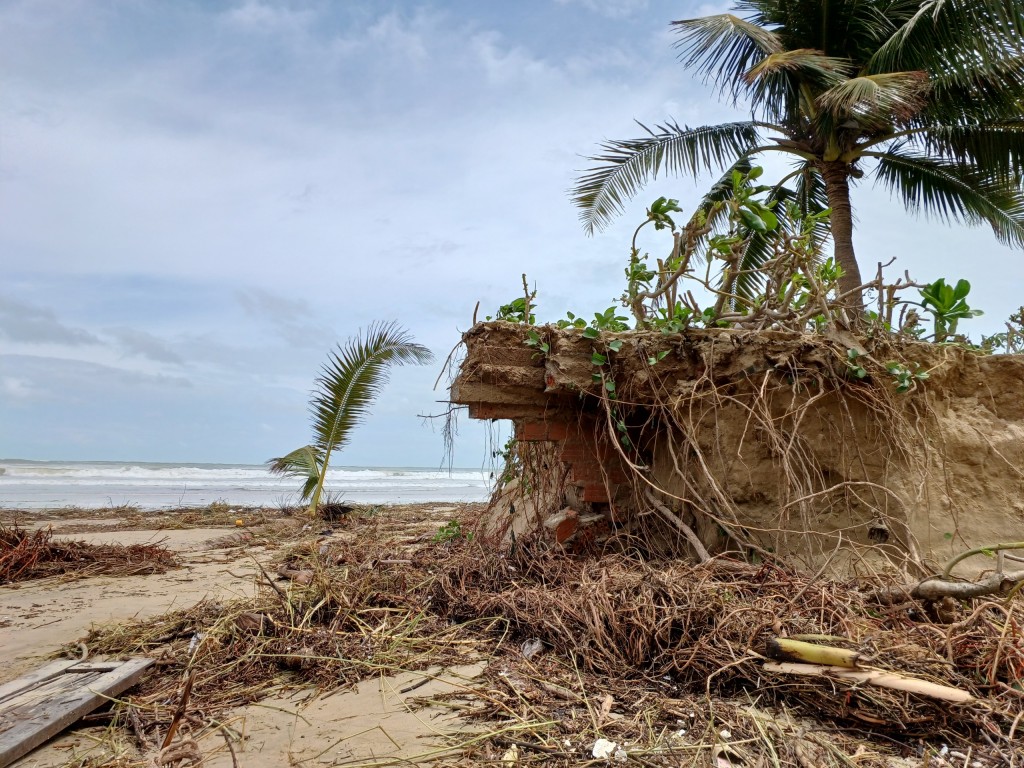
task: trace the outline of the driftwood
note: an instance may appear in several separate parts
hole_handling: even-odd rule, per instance
[[[970,693],[960,689],[938,684],[889,671],[873,669],[853,670],[844,667],[808,664],[767,662],[762,666],[765,671],[809,676],[833,678],[885,688],[909,692],[954,703],[968,703],[976,700]]]
[[[891,604],[911,599],[935,601],[947,597],[962,600],[997,594],[1007,594],[1017,589],[1024,581],[1024,571],[1002,572],[1003,550],[1016,549],[1024,549],[1024,542],[1011,542],[973,548],[958,555],[948,562],[941,575],[930,577],[913,586],[896,586],[880,590],[874,594],[878,601],[887,604]],[[960,562],[973,555],[999,553],[999,566],[995,573],[975,582],[961,581],[953,581],[951,577],[953,568]],[[1020,560],[1007,556],[1007,559]]]
[[[824,666],[833,666],[851,669],[857,668],[861,653],[847,649],[821,645],[788,638],[775,638],[768,639],[767,648],[767,654],[770,658],[781,661],[788,661],[808,663]]]

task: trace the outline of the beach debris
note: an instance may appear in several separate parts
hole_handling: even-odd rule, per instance
[[[31,531],[14,524],[10,526],[0,523],[0,585],[59,575],[73,575],[80,577],[97,575],[126,576],[162,573],[181,566],[177,555],[160,543],[124,545],[118,544],[97,544],[83,541],[55,540],[52,526]]]
[[[296,569],[291,567],[286,564],[282,564],[277,571],[278,575],[285,579],[289,580],[301,585],[307,585],[311,583],[315,575],[313,570],[309,569]]]
[[[339,502],[327,502],[320,505],[318,511],[319,516],[325,521],[330,522],[337,522],[341,520],[351,513],[354,508],[352,505]]]
[[[649,561],[610,552],[598,557],[568,557],[559,550],[531,550],[525,547],[490,561],[476,551],[448,564],[432,595],[432,606],[457,620],[500,615],[514,625],[520,638],[539,638],[547,650],[534,664],[569,658],[600,679],[613,680],[625,670],[642,668],[672,691],[698,690],[703,693],[727,695],[739,688],[758,687],[764,705],[776,703],[819,718],[872,725],[926,738],[938,732],[1009,728],[1017,712],[1024,643],[1016,641],[1021,623],[1013,609],[995,600],[977,602],[968,616],[953,626],[936,624],[922,611],[912,620],[903,612],[878,611],[871,589],[797,573],[773,563],[749,564],[718,559],[699,565],[676,560]],[[578,698],[576,682],[548,674],[536,687],[550,693],[552,684],[565,687]],[[598,700],[611,693],[627,719],[635,715],[620,699],[623,689],[599,684]],[[997,698],[990,708],[949,705]],[[775,648],[780,660],[765,660],[765,646]],[[508,587],[508,567],[516,568],[515,587]],[[802,657],[837,662],[817,665],[798,660]],[[686,730],[694,734],[700,716]],[[591,710],[597,722],[600,704]]]
[[[501,762],[504,764],[515,764],[519,759],[519,750],[517,745],[513,744],[510,748],[505,751],[501,758]]]
[[[749,764],[738,751],[727,744],[716,744],[713,751],[714,757],[714,768],[736,768]],[[814,764],[805,762],[800,764],[810,766]]]
[[[189,738],[169,745],[161,749],[159,753],[153,760],[153,765],[157,768],[163,768],[163,766],[197,766],[202,764],[204,758],[195,739]]]
[[[606,693],[603,698],[601,706],[596,719],[598,729],[600,728],[607,722],[611,714],[611,710],[615,700],[611,694]]]
[[[258,634],[264,632],[271,623],[270,619],[266,614],[254,612],[244,612],[235,617],[235,626],[242,632],[253,634]]]
[[[137,683],[155,660],[144,658],[133,658],[125,661],[99,662],[83,662],[76,660],[56,661],[0,687],[0,768],[7,766]]]
[[[905,675],[880,669],[854,670],[844,667],[813,664],[787,663],[769,663],[762,665],[766,671],[788,674],[831,678],[913,693],[953,703],[969,703],[975,700],[974,696],[963,690],[918,679]]]
[[[835,666],[853,669],[858,667],[858,661],[861,656],[859,652],[847,649],[831,647],[789,638],[772,637],[768,640],[766,654],[770,658],[783,661],[792,661],[827,666]]]
[[[750,768],[760,763],[836,768],[859,749],[867,752],[853,761],[864,768],[879,768],[921,743],[936,751],[942,742],[969,744],[987,768],[1014,747],[1024,654],[1018,603],[978,598],[955,626],[936,624],[927,613],[880,609],[871,593],[886,581],[846,583],[798,573],[773,562],[752,564],[718,558],[699,566],[677,560],[649,560],[610,550],[593,557],[568,556],[557,548],[492,552],[475,538],[439,543],[429,537],[437,522],[409,533],[387,517],[354,517],[349,521],[351,536],[332,542],[330,557],[323,557],[313,535],[280,555],[291,570],[313,572],[310,584],[277,585],[265,575],[257,597],[201,605],[131,625],[93,632],[88,641],[95,654],[142,652],[161,655],[161,665],[139,694],[146,706],[134,706],[142,732],[164,734],[183,675],[198,668],[191,710],[213,718],[276,690],[312,685],[326,693],[356,684],[379,669],[413,669],[490,658],[481,675],[458,692],[459,708],[494,733],[476,736],[465,747],[466,764],[522,764],[536,760],[560,768],[579,764],[580,759],[658,761],[661,756],[691,750],[700,764]],[[854,666],[816,665],[784,658],[766,659],[765,648],[772,642],[789,653],[827,653]],[[923,682],[974,698],[934,698]],[[196,631],[209,636],[191,656],[185,652]],[[913,681],[910,689],[880,685],[889,677]],[[886,737],[865,741],[864,724]],[[735,693],[758,689],[756,704]],[[810,727],[829,745],[802,736]],[[977,733],[987,733],[993,742],[980,744]],[[401,560],[402,567],[379,566]]]
[[[614,741],[603,738],[598,738],[593,745],[591,752],[592,756],[596,759],[601,759],[610,760],[616,752],[618,748],[618,744]]]
[[[542,640],[535,638],[530,638],[523,642],[520,649],[524,658],[531,660],[544,650],[544,644]]]

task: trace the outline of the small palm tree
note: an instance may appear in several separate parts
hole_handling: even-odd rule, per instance
[[[907,209],[972,224],[988,223],[1001,242],[1024,247],[1024,116],[1024,12],[1017,0],[739,0],[734,9],[745,17],[724,14],[675,22],[682,62],[717,83],[733,101],[748,100],[754,119],[694,128],[667,122],[635,140],[606,142],[594,160],[601,164],[580,176],[572,196],[588,233],[606,224],[643,185],[662,171],[694,175],[732,164],[748,164],[750,156],[777,151],[794,159],[794,169],[779,184],[794,182],[796,197],[808,213],[829,208],[835,259],[844,272],[839,289],[853,301],[860,302],[861,277],[852,242],[851,186],[872,166],[875,180],[901,198]]]
[[[342,449],[348,442],[352,431],[368,413],[369,407],[387,382],[388,369],[391,364],[403,365],[407,363],[426,364],[433,360],[433,355],[427,348],[413,342],[410,333],[394,323],[378,323],[370,326],[365,335],[361,332],[331,353],[316,381],[310,404],[314,439],[311,444],[267,462],[271,473],[302,477],[301,501],[310,500],[309,514],[315,515],[319,507],[330,459],[333,453]]]

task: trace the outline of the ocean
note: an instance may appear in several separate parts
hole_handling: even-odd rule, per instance
[[[68,507],[97,508],[133,505],[146,510],[206,506],[218,501],[237,506],[283,507],[298,505],[299,479],[272,475],[262,465],[145,463],[141,462],[46,462],[0,459],[0,508],[41,510]],[[339,466],[329,470],[324,490],[346,502],[373,504],[480,501],[487,500],[492,483],[489,472],[481,469],[454,469],[450,471],[426,468],[351,467]]]

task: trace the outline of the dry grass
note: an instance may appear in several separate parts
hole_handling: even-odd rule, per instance
[[[124,576],[163,573],[180,565],[175,554],[160,544],[96,544],[80,541],[53,541],[53,529],[44,527],[31,532],[16,524],[9,526],[0,524],[0,585],[61,575],[79,578],[100,575]]]
[[[544,744],[571,742],[609,694],[621,717],[589,732],[677,753],[682,746],[662,739],[681,720],[690,737],[712,738],[720,725],[760,746],[745,747],[761,757],[785,755],[796,761],[800,740],[767,746],[794,716],[842,726],[829,735],[829,748],[852,745],[846,754],[851,760],[866,728],[902,743],[939,739],[948,743],[979,739],[998,761],[999,750],[1011,755],[1006,739],[1024,700],[1024,637],[1014,607],[992,599],[962,607],[957,622],[937,625],[919,604],[884,607],[872,601],[874,590],[863,585],[818,581],[768,565],[757,567],[723,560],[695,566],[673,561],[645,562],[612,553],[596,559],[576,559],[554,552],[520,552],[510,558],[484,557],[476,551],[447,566],[435,584],[435,604],[454,618],[497,614],[507,618],[511,640],[539,639],[549,651],[533,664],[514,652],[489,669],[490,688],[505,692],[479,714],[493,719],[511,708],[519,719],[535,718],[544,711],[558,724],[544,731]],[[779,635],[812,635],[829,644],[861,650],[866,665],[896,671],[970,692],[980,700],[970,705],[953,705],[921,696],[823,678],[791,677],[763,670],[766,640]],[[883,738],[870,747],[882,755],[893,751]],[[696,714],[688,728],[679,711]],[[781,764],[824,765],[816,759]]]
[[[261,575],[263,588],[255,599],[206,603],[150,621],[97,629],[86,642],[94,653],[154,655],[158,668],[129,699],[113,709],[115,719],[145,744],[160,740],[180,702],[181,682],[191,675],[194,681],[184,721],[193,734],[223,727],[220,720],[230,708],[302,686],[332,691],[389,672],[488,660],[476,689],[446,700],[491,729],[462,741],[462,756],[443,763],[471,765],[515,755],[520,764],[580,765],[599,736],[622,744],[632,764],[788,766],[884,766],[897,755],[938,753],[941,743],[970,746],[972,759],[984,767],[1011,764],[1010,734],[1021,717],[1024,642],[1016,603],[988,599],[962,605],[953,624],[938,624],[921,605],[883,606],[871,599],[876,586],[816,580],[771,565],[755,566],[719,560],[696,567],[676,561],[645,561],[619,552],[581,559],[556,551],[497,553],[459,535],[442,542],[436,520],[411,523],[391,513],[351,517],[342,524],[341,536],[298,542],[280,555],[290,570],[311,573],[308,585]],[[829,643],[862,650],[872,665],[963,689],[980,699],[972,705],[951,705],[919,696],[822,678],[789,677],[763,670],[765,642],[775,635],[830,635]],[[470,530],[477,506],[457,514],[462,530]],[[540,639],[542,651],[524,656],[522,644]]]

